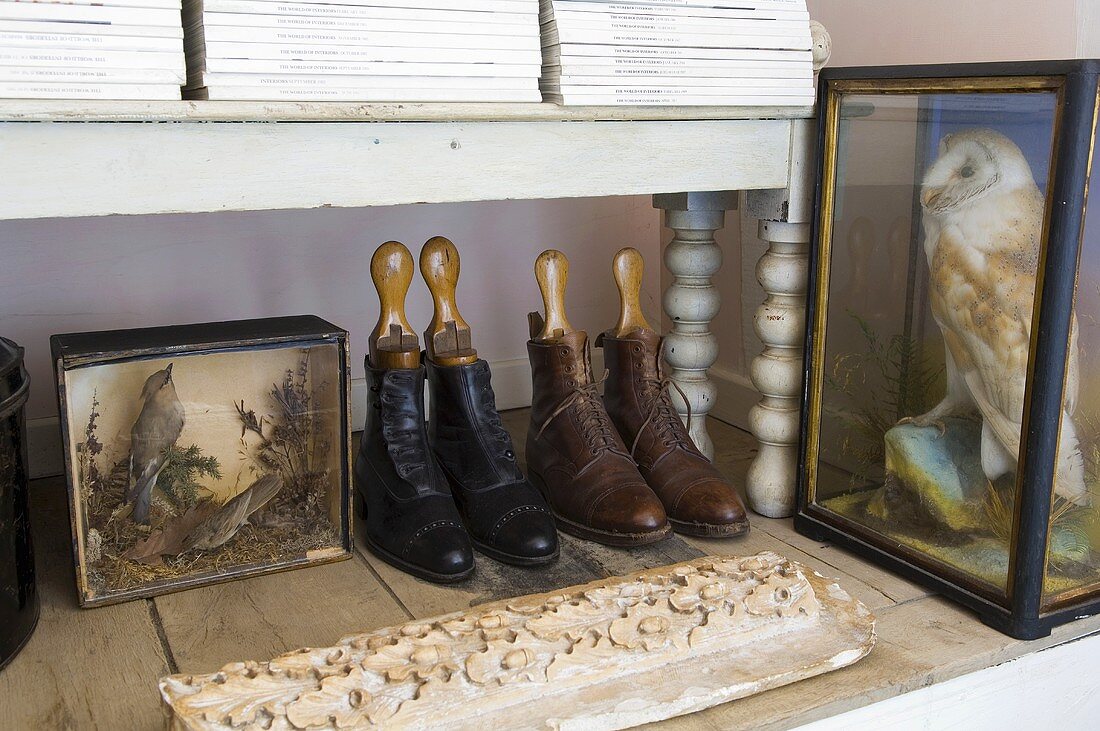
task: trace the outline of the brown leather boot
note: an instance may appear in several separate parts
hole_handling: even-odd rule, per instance
[[[736,490],[695,446],[673,406],[668,388],[676,386],[664,376],[660,363],[661,337],[650,330],[636,330],[621,339],[605,332],[597,341],[597,347],[604,347],[606,366],[610,373],[604,392],[604,403],[619,433],[630,448],[630,453],[648,484],[661,499],[675,531],[694,536],[732,536],[745,533],[749,526],[745,508]]]
[[[614,546],[634,546],[652,543],[666,537],[671,531],[662,503],[645,483],[608,416],[591,375],[585,332],[575,331],[550,341],[528,341],[528,348],[533,377],[533,401],[526,450],[529,479],[541,490],[550,504],[560,530],[579,537]]]

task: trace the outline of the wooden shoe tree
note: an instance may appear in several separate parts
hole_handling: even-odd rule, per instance
[[[380,369],[414,369],[420,367],[420,353],[418,339],[405,315],[405,300],[412,280],[414,267],[412,255],[404,245],[394,240],[383,244],[375,251],[371,261],[371,276],[379,297],[380,311],[378,322],[368,339],[369,355],[372,367]]]
[[[460,271],[460,261],[457,249],[450,240],[437,236],[426,242],[420,254],[419,262],[421,273],[433,298],[434,314],[424,335],[425,347],[429,358],[435,363],[442,366],[466,365],[478,361],[478,355],[472,347],[471,329],[456,307],[456,289]]]
[[[568,275],[568,260],[562,252],[550,249],[541,253],[536,260],[534,269],[537,282],[542,296],[544,307],[544,316],[540,318],[537,313],[532,313],[531,318],[532,338],[537,341],[545,341],[557,339],[574,331],[565,315],[564,298]]]
[[[620,315],[617,323],[611,332],[611,336],[621,338],[634,331],[641,330],[653,332],[643,313],[640,304],[640,294],[644,265],[640,252],[632,247],[625,247],[616,254],[613,261],[613,271],[620,298]]]

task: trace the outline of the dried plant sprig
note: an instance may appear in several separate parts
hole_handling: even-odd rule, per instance
[[[263,427],[263,421],[262,417],[258,417],[255,411],[250,409],[246,411],[244,399],[239,404],[234,401],[234,405],[240,417],[242,424],[242,439],[248,432],[252,432],[262,437],[264,436]]]
[[[97,421],[101,414],[99,410],[100,404],[97,397],[97,390],[93,390],[93,398],[88,420],[84,429],[84,439],[76,447],[78,454],[79,484],[85,500],[90,499],[93,488],[100,479],[95,458],[103,451],[103,445],[96,436]]]
[[[201,448],[196,444],[183,448],[173,444],[165,450],[166,462],[158,478],[157,487],[162,490],[177,509],[185,509],[196,504],[199,500],[202,485],[198,482],[198,478],[205,477],[215,480],[222,479],[221,467],[216,457],[204,455]]]
[[[273,383],[269,393],[276,412],[260,417],[242,402],[236,407],[242,422],[242,454],[251,459],[258,472],[276,472],[283,478],[285,487],[268,508],[269,515],[260,518],[276,525],[297,521],[310,521],[318,531],[327,525],[326,490],[328,478],[327,460],[330,443],[317,433],[316,412],[309,380],[309,351],[304,351],[296,368],[286,370],[281,383]],[[259,438],[253,447],[243,437],[250,432]]]
[[[858,328],[865,346],[865,351],[837,355],[825,377],[826,386],[843,397],[844,406],[828,410],[849,427],[840,444],[844,454],[854,460],[858,466],[853,472],[850,482],[852,486],[868,481],[875,470],[881,468],[885,459],[884,436],[901,418],[925,413],[937,403],[943,391],[945,364],[933,362],[919,342],[907,335],[895,335],[885,339],[880,337],[866,320],[855,313],[848,312]]]

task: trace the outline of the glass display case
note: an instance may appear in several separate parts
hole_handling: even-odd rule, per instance
[[[820,164],[811,278],[797,530],[848,546],[977,610],[985,622],[1018,638],[1046,635],[1054,625],[1100,609],[1100,211],[1086,207],[1098,116],[1098,62],[1075,61],[825,70],[821,75]]]

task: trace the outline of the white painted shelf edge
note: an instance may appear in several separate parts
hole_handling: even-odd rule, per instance
[[[0,100],[0,122],[20,121],[119,122],[163,121],[198,122],[415,122],[634,121],[771,119],[795,119],[812,117],[812,106],[770,107],[702,106],[596,106],[566,107],[548,103],[390,103],[187,101],[43,100]]]
[[[0,219],[346,207],[495,200],[607,196],[673,192],[785,188],[788,184],[792,126],[803,120],[781,120],[517,121],[501,117],[494,121],[352,121],[312,116],[313,121],[244,124],[234,123],[196,116],[180,122],[136,123],[85,120],[81,124],[0,122],[0,158],[6,166],[0,187]]]

